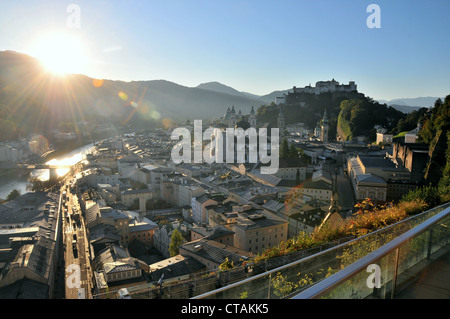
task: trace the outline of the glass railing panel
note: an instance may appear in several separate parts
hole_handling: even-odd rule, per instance
[[[399,292],[407,289],[410,284],[415,282],[419,277],[419,273],[426,267],[430,265],[435,256],[443,252],[448,251],[450,242],[450,217],[447,217],[426,231],[416,236],[399,248],[399,257],[396,292]]]
[[[250,299],[273,298],[277,299],[284,298],[297,294],[327,277],[335,273],[383,246],[387,243],[449,207],[450,203],[433,209],[355,240],[290,264],[271,270],[266,273],[194,298],[220,299],[225,298],[241,298],[245,297]],[[392,267],[390,263],[391,253],[386,260],[379,261],[384,263],[385,283],[392,282]],[[411,253],[413,257],[407,257],[408,249],[405,253],[405,258],[422,258],[426,238],[418,237],[415,243],[417,251],[422,251],[421,256],[414,257],[417,254]],[[432,235],[436,242],[449,238],[439,233],[443,230]],[[358,297],[364,298],[365,293],[360,293]],[[367,278],[367,273],[362,273],[361,276]],[[390,291],[387,286],[383,289]]]
[[[409,283],[414,280],[418,271],[418,266],[421,262],[427,258],[428,240],[430,235],[430,231],[426,231],[412,238],[407,242],[400,247],[399,246],[398,260],[398,264],[396,276],[396,283],[395,290],[397,291]]]
[[[381,255],[381,257],[373,260],[367,267],[362,267],[350,275],[345,280],[321,294],[318,298],[345,299],[361,299],[365,298],[372,299],[384,299],[395,298],[395,294],[403,289],[413,282],[418,279],[419,272],[429,265],[428,261],[433,259],[433,254],[438,254],[448,251],[450,242],[450,215],[426,230],[415,235],[405,241],[399,246]],[[352,264],[351,261],[358,262],[358,257],[366,255],[367,252],[378,245],[367,243],[364,245],[355,245],[354,254],[348,261]],[[379,286],[375,283],[380,282]]]
[[[354,273],[351,277],[327,292],[320,297],[322,299],[383,299],[390,295],[393,287],[393,275],[395,267],[396,253],[395,251],[375,261],[366,268]]]
[[[449,217],[435,225],[431,233],[430,244],[430,249],[429,253],[432,254],[439,250],[450,243],[450,217]]]

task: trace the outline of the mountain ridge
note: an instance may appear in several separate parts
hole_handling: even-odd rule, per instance
[[[47,72],[37,59],[23,53],[12,51],[0,51],[0,110],[6,114],[3,119],[8,122],[6,127],[17,135],[21,135],[41,130],[49,131],[57,127],[61,121],[87,122],[91,125],[95,124],[114,125],[129,125],[134,128],[136,122],[144,126],[159,122],[165,119],[181,123],[187,119],[213,119],[221,117],[229,107],[233,106],[244,114],[248,114],[253,106],[256,110],[262,105],[271,105],[275,98],[287,93],[291,89],[274,91],[262,96],[240,91],[217,81],[202,83],[195,87],[188,87],[164,79],[156,80],[124,81],[119,80],[97,79],[81,74],[70,74],[63,77],[57,77]]]
[[[405,106],[409,106],[415,108],[428,107],[426,108],[433,106],[435,101],[439,98],[444,101],[444,97],[439,97],[425,96],[427,97],[405,98],[400,98],[389,100],[378,100],[379,103],[384,104],[390,105]]]

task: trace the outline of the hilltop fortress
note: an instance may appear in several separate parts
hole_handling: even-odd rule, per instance
[[[306,86],[302,88],[293,87],[293,93],[306,93],[318,95],[322,93],[345,92],[350,92],[357,91],[357,86],[354,81],[350,81],[349,84],[339,84],[339,82],[333,79],[330,81],[320,81],[316,82],[315,88],[310,85]]]
[[[303,99],[304,95],[319,95],[325,93],[330,93],[334,96],[346,95],[351,94],[358,94],[357,90],[357,86],[354,81],[351,81],[347,84],[340,84],[337,80],[332,79],[331,81],[318,81],[314,87],[310,85],[300,88],[294,86],[291,93],[289,92],[281,97],[277,97],[275,103],[278,105],[283,103],[290,104],[297,104],[300,102],[301,106],[304,106]]]

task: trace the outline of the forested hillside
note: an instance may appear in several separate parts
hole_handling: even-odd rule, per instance
[[[397,128],[398,122],[406,118],[406,114],[384,104],[380,104],[368,98],[357,100],[354,99],[342,101],[338,118],[338,131],[342,140],[346,141],[359,136],[365,136],[369,138],[369,141],[374,141],[376,138],[376,131],[375,126],[378,125],[390,131],[392,131]]]
[[[434,107],[425,114],[421,120],[422,127],[419,133],[419,142],[425,143],[429,145],[429,159],[424,174],[427,184],[411,192],[403,198],[406,200],[423,199],[432,205],[436,205],[450,201],[450,94],[444,100],[438,99],[435,103]]]
[[[348,94],[336,96],[330,93],[323,93],[319,95],[311,94],[303,94],[302,99],[303,105],[293,104],[282,104],[278,106],[273,103],[270,105],[264,105],[257,109],[257,116],[260,123],[269,123],[276,127],[277,121],[280,106],[283,110],[286,124],[301,122],[305,124],[307,128],[314,129],[323,117],[324,111],[327,111],[329,130],[329,140],[335,140],[338,133],[343,140],[349,140],[360,135],[365,135],[371,140],[375,140],[376,136],[374,126],[378,124],[390,130],[395,130],[400,120],[406,121],[407,115],[385,104],[381,104],[360,93],[350,92]]]

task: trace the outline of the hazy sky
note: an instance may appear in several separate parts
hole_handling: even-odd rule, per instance
[[[358,90],[375,99],[387,99],[424,96],[444,96],[450,93],[450,1],[351,0],[345,1],[301,0],[259,1],[216,0],[100,1],[25,0],[15,1],[2,1],[0,16],[0,50],[13,50],[31,54],[33,44],[44,34],[58,30],[69,32],[83,41],[89,58],[83,73],[93,77],[128,81],[162,79],[192,87],[204,82],[217,81],[239,90],[261,95],[277,90],[304,86],[317,81],[334,79],[342,83],[356,82]],[[369,28],[365,22],[372,13],[365,10],[371,3],[380,5],[381,28]],[[69,28],[67,21],[71,14],[66,11],[70,4],[76,4],[80,10],[79,28]]]

